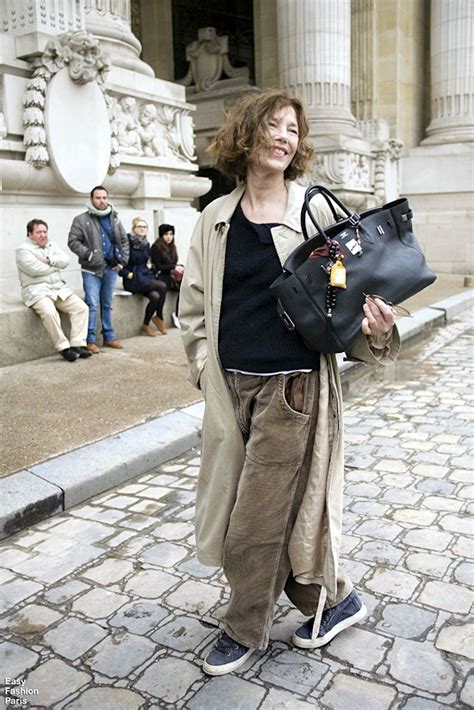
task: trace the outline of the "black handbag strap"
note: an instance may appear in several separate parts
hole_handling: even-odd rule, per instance
[[[301,212],[301,222],[304,239],[308,241],[309,237],[306,226],[306,215],[308,216],[322,238],[327,242],[328,238],[324,230],[319,224],[311,207],[310,202],[316,194],[322,195],[329,206],[336,222],[340,220],[340,216],[337,213],[334,207],[334,203],[338,206],[354,226],[359,224],[360,216],[356,213],[351,213],[345,204],[329,189],[322,185],[314,185],[307,188]]]

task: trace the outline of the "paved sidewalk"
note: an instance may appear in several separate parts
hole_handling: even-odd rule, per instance
[[[339,710],[429,710],[472,707],[474,699],[472,668],[474,622],[467,620],[473,600],[472,493],[473,436],[472,381],[472,332],[467,311],[423,344],[407,352],[398,363],[349,401],[346,408],[347,468],[343,563],[359,589],[370,614],[361,624],[342,633],[322,650],[306,652],[292,648],[288,641],[301,616],[283,598],[278,607],[269,650],[255,653],[238,673],[213,680],[205,677],[200,670],[201,658],[214,640],[227,591],[221,572],[200,566],[193,556],[193,501],[200,454],[195,450],[127,483],[0,543],[0,628],[4,633],[0,648],[0,673],[10,695],[19,680],[29,708],[80,710],[190,709],[295,710],[312,707]]]

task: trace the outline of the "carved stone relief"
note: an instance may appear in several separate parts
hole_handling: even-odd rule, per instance
[[[398,162],[400,159],[403,146],[403,142],[396,139],[391,139],[383,141],[377,141],[373,143],[374,155],[374,196],[378,202],[386,202],[388,198],[387,193],[390,189],[393,193],[398,194],[399,188]],[[394,179],[396,184],[392,185]]]
[[[49,157],[46,141],[46,133],[44,125],[44,111],[47,88],[50,81],[62,68],[67,67],[70,79],[75,83],[80,85],[95,81],[105,95],[104,79],[110,68],[110,62],[100,49],[99,41],[83,30],[64,34],[48,43],[43,54],[33,61],[33,77],[28,81],[23,102],[24,107],[23,122],[25,131],[23,140],[27,149],[25,160],[39,169],[49,164]]]
[[[377,203],[382,203],[394,199],[398,195],[399,187],[399,162],[403,146],[402,141],[388,138],[388,123],[387,128],[379,122],[367,122],[365,127],[373,140],[367,139],[369,153],[359,153],[348,150],[321,151],[317,153],[309,176],[304,180],[305,184],[321,183],[336,190],[339,195],[341,190],[347,190],[349,196],[348,203],[357,208],[365,206],[365,201],[368,195],[373,194]],[[359,197],[355,194],[359,191]]]
[[[13,34],[17,36],[29,31],[41,31],[52,33],[80,30],[82,18],[82,8],[80,3],[75,0],[62,0],[59,7],[57,0],[15,0],[11,2],[3,3],[2,12],[0,12],[0,31]]]
[[[163,158],[178,162],[195,160],[193,122],[187,109],[152,102],[125,95],[109,95],[105,88],[105,77],[110,67],[110,60],[102,53],[98,40],[88,32],[82,30],[77,32],[65,34],[49,42],[44,53],[33,61],[33,77],[28,81],[23,101],[24,143],[27,149],[25,160],[40,169],[50,163],[45,123],[45,110],[46,98],[50,82],[62,69],[66,68],[70,78],[77,86],[96,82],[105,100],[110,124],[110,158],[108,172],[113,174],[120,164],[120,156],[125,155],[152,158]]]
[[[346,182],[352,187],[366,189],[370,188],[371,181],[370,180],[370,159],[367,155],[350,153],[348,159],[348,165]]]
[[[248,80],[249,72],[248,67],[236,68],[231,65],[228,56],[228,36],[218,36],[214,27],[206,27],[198,30],[198,39],[187,46],[186,51],[186,58],[190,65],[186,76],[177,82],[186,86],[194,86],[196,92],[201,91],[210,91],[225,74],[229,78],[241,77]]]
[[[140,101],[133,97],[127,96],[110,96],[109,112],[112,130],[112,147],[115,163],[119,162],[119,155],[132,155],[151,158],[164,158],[177,161],[188,160],[197,160],[194,151],[194,141],[192,120],[188,110],[162,104],[157,104],[146,101]]]
[[[369,190],[371,186],[370,171],[371,163],[370,157],[365,155],[346,151],[334,151],[325,153],[321,152],[317,153],[313,165],[310,176],[310,182],[318,182],[329,185],[336,186],[344,186],[356,189],[360,189]]]

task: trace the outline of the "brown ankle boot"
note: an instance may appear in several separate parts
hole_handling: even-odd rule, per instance
[[[148,324],[143,324],[141,327],[141,332],[145,334],[150,337],[155,337],[155,334],[151,328]]]
[[[162,335],[166,335],[167,334],[167,330],[164,321],[157,316],[154,316],[152,319],[158,330]]]

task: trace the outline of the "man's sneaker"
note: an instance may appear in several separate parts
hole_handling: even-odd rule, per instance
[[[299,648],[308,649],[318,648],[326,644],[334,638],[340,632],[361,620],[366,616],[367,610],[354,590],[346,597],[346,598],[334,607],[323,612],[321,620],[319,632],[317,637],[313,639],[312,634],[314,621],[314,617],[310,619],[298,629],[294,633],[292,637],[292,643]]]
[[[223,675],[234,671],[243,665],[253,652],[253,649],[247,647],[235,641],[224,632],[214,645],[214,647],[207,656],[203,664],[203,670],[207,675],[218,676]]]

